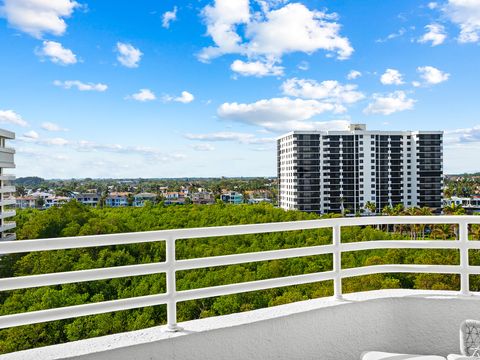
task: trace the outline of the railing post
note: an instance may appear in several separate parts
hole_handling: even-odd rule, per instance
[[[167,307],[167,331],[171,332],[175,332],[181,330],[181,328],[177,326],[176,292],[176,280],[175,263],[176,259],[175,248],[175,240],[172,236],[166,239],[166,263],[168,264],[168,268],[166,272],[166,283],[168,300]]]
[[[334,277],[334,297],[339,300],[343,300],[342,291],[341,265],[341,253],[340,249],[341,239],[341,234],[340,225],[334,225],[332,228],[332,238],[334,247],[333,258],[333,270],[335,274]]]
[[[460,291],[462,295],[471,295],[470,291],[469,280],[469,258],[468,227],[468,223],[464,221],[459,223],[459,234],[460,250],[461,284]]]

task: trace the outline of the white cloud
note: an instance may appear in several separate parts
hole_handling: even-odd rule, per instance
[[[346,85],[342,85],[337,81],[331,80],[323,81],[319,83],[314,80],[292,78],[285,81],[282,85],[282,90],[285,95],[310,99],[323,100],[329,102],[350,104],[357,102],[365,97],[361,92],[357,91],[357,85],[348,84]]]
[[[425,66],[423,67],[418,67],[417,70],[420,74],[420,77],[423,79],[425,83],[431,85],[435,85],[445,81],[450,77],[450,74],[444,72],[434,67],[430,66]]]
[[[44,140],[43,143],[47,145],[65,146],[66,145],[70,143],[69,141],[63,138],[59,137],[55,138],[53,138]]]
[[[397,32],[389,34],[385,38],[381,38],[374,41],[378,43],[383,43],[393,39],[401,37],[406,33],[406,29],[404,28],[402,28],[397,31]]]
[[[292,99],[284,97],[260,100],[254,103],[247,104],[243,103],[225,103],[220,106],[217,111],[219,116],[224,119],[235,121],[252,125],[259,126],[267,130],[273,131],[298,130],[312,130],[325,125],[325,123],[306,121],[312,118],[313,116],[327,112],[340,113],[345,111],[344,107],[340,105],[314,100]]]
[[[57,124],[50,122],[43,122],[41,126],[42,129],[53,132],[66,131],[68,130],[64,128],[63,128]]]
[[[172,11],[168,11],[163,14],[162,21],[162,26],[165,28],[169,28],[171,22],[175,21],[176,19],[177,9],[176,5]]]
[[[279,61],[284,54],[294,52],[301,52],[312,53],[318,50],[325,50],[331,53],[336,53],[339,59],[345,59],[350,57],[353,51],[348,38],[339,35],[340,25],[335,21],[337,15],[315,10],[311,11],[301,3],[291,3],[279,8],[272,9],[268,6],[263,6],[263,12],[250,14],[250,0],[215,0],[214,5],[209,5],[204,8],[203,14],[207,27],[207,33],[212,39],[215,45],[203,49],[199,55],[200,60],[207,61],[224,54],[238,53],[252,57],[264,57],[270,60],[275,60]],[[242,36],[237,30],[238,25],[244,25],[245,29]]]
[[[43,45],[41,49],[37,49],[36,54],[42,58],[46,57],[52,62],[56,64],[65,65],[69,65],[77,63],[77,58],[75,54],[70,49],[64,48],[62,44],[58,42],[52,41],[43,41]]]
[[[28,123],[17,113],[12,110],[0,110],[0,123],[7,124],[17,125],[23,127],[29,126],[28,125]]]
[[[380,80],[382,84],[387,85],[400,85],[404,83],[402,79],[402,75],[398,70],[394,69],[387,69],[385,73],[381,75],[381,76]]]
[[[140,89],[139,92],[133,94],[126,97],[128,99],[133,99],[142,102],[152,101],[156,99],[156,96],[151,90],[147,89]]]
[[[208,141],[215,142],[228,141],[232,141],[237,142],[243,144],[261,144],[270,143],[276,140],[272,138],[258,138],[253,134],[249,133],[233,132],[224,131],[226,132],[218,132],[203,134],[187,134],[184,136],[188,139],[198,141]]]
[[[362,76],[362,73],[359,71],[356,70],[352,70],[348,73],[347,78],[349,80],[354,80]]]
[[[480,2],[476,0],[449,0],[442,10],[449,19],[460,27],[460,33],[458,41],[462,43],[476,42],[480,42]]]
[[[6,18],[10,26],[29,34],[37,38],[41,38],[43,34],[48,33],[59,36],[65,33],[67,26],[64,19],[70,17],[74,10],[79,4],[72,0],[4,0],[4,4],[0,9],[0,15]]]
[[[303,61],[301,62],[297,65],[297,67],[298,69],[304,71],[308,70],[309,68],[309,63],[307,61]]]
[[[76,80],[70,80],[64,81],[56,80],[52,83],[56,86],[62,87],[66,89],[70,89],[73,87],[77,88],[80,91],[93,91],[102,92],[106,91],[109,87],[105,84],[99,83],[84,83],[80,81]]]
[[[30,139],[37,139],[39,138],[39,134],[36,131],[32,130],[27,132],[23,135],[23,136]]]
[[[117,42],[116,49],[118,53],[117,59],[123,66],[131,68],[135,68],[139,66],[139,63],[143,54],[139,49],[130,44],[119,42]]]
[[[437,8],[438,8],[438,3],[434,2],[429,2],[427,6],[428,6],[429,9],[433,10]]]
[[[216,0],[213,6],[208,5],[203,9],[202,14],[207,26],[207,33],[212,39],[216,46],[204,48],[198,57],[202,60],[207,61],[214,57],[229,53],[242,53],[245,49],[241,44],[242,40],[241,36],[236,32],[236,26],[240,24],[245,24],[249,22],[250,18],[249,0],[239,0],[235,1],[227,0]]]
[[[412,86],[415,87],[420,87],[421,85],[422,84],[418,81],[412,81]]]
[[[364,114],[376,114],[389,115],[397,112],[414,109],[415,100],[408,98],[406,93],[403,91],[396,91],[387,95],[375,94],[373,96],[373,102],[368,105],[364,110]]]
[[[197,151],[211,151],[215,150],[215,147],[212,145],[208,143],[202,143],[200,144],[195,144],[191,147]]]
[[[231,70],[243,76],[254,76],[258,77],[269,76],[279,76],[283,75],[284,68],[280,66],[276,66],[273,62],[269,62],[255,61],[245,62],[241,60],[235,60],[231,65]]]
[[[81,152],[103,152],[124,154],[131,155],[139,155],[146,156],[148,160],[163,161],[180,160],[185,158],[185,155],[178,153],[164,153],[158,149],[141,146],[126,146],[118,144],[105,144],[84,140],[69,140],[59,137],[54,138],[41,139],[37,138],[19,138],[18,141],[41,146],[55,146],[64,147]]]
[[[445,40],[447,36],[445,32],[445,29],[443,25],[437,24],[431,24],[424,27],[427,31],[418,41],[418,42],[423,43],[431,42],[431,46],[436,46],[442,44]]]
[[[195,98],[194,95],[187,91],[182,91],[181,95],[177,97],[175,97],[168,95],[163,96],[163,100],[167,102],[173,101],[178,102],[184,103],[184,104],[192,102]]]
[[[480,142],[480,125],[477,125],[470,128],[457,129],[448,131],[445,132],[445,142],[450,144],[461,143],[469,143]]]

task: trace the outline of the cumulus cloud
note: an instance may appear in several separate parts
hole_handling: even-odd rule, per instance
[[[168,28],[170,27],[170,23],[176,20],[177,9],[176,5],[173,10],[165,12],[162,17],[162,25],[164,28]]]
[[[109,87],[105,84],[101,83],[84,83],[78,80],[70,80],[64,81],[56,80],[52,83],[56,86],[61,87],[67,89],[75,88],[80,91],[93,91],[102,92],[106,91]]]
[[[50,122],[43,122],[41,126],[41,128],[47,131],[53,132],[66,131],[68,130],[62,127],[57,124]]]
[[[231,65],[231,70],[243,76],[254,76],[258,77],[269,76],[279,76],[283,75],[284,68],[280,66],[277,66],[272,62],[253,61],[245,62],[241,60],[235,60]]]
[[[323,100],[327,102],[351,104],[357,102],[365,97],[361,92],[357,91],[357,85],[347,84],[348,85],[343,85],[337,81],[331,80],[323,81],[319,83],[314,80],[293,78],[285,81],[281,86],[284,94],[291,96],[309,99]]]
[[[469,143],[480,142],[480,125],[477,125],[470,128],[466,128],[451,130],[445,132],[445,142],[450,144],[461,143]]]
[[[298,3],[291,3],[279,8],[272,8],[268,6],[262,6],[262,11],[251,13],[249,0],[215,0],[213,5],[207,5],[202,12],[207,28],[207,33],[212,39],[215,45],[203,49],[199,55],[199,60],[208,61],[221,55],[237,53],[254,57],[264,57],[268,59],[280,60],[284,54],[294,52],[312,53],[321,50],[337,54],[338,59],[345,59],[350,57],[353,51],[348,38],[340,36],[340,25],[336,21],[336,14],[329,14],[323,11],[309,10],[305,5]],[[242,33],[238,32],[240,25],[246,30]]]
[[[132,45],[127,43],[117,42],[116,49],[118,53],[117,60],[124,66],[130,68],[135,68],[139,66],[139,63],[143,54],[140,50]]]
[[[382,84],[387,85],[400,85],[404,83],[402,79],[402,75],[398,70],[394,69],[387,69],[383,75],[382,73],[380,80]]]
[[[435,85],[448,80],[450,76],[450,74],[444,72],[434,67],[430,66],[426,66],[422,67],[418,67],[417,69],[418,73],[419,71],[420,77],[425,81],[423,82],[429,85]]]
[[[460,43],[480,42],[480,2],[473,0],[449,0],[447,4],[442,9],[445,15],[454,23],[460,27],[460,33],[458,39]]]
[[[218,116],[224,119],[261,127],[270,131],[282,131],[295,129],[300,130],[312,130],[324,125],[323,123],[309,121],[313,116],[327,112],[340,113],[345,111],[344,107],[340,105],[326,102],[321,102],[316,100],[292,99],[285,97],[260,100],[253,103],[224,103],[217,110]]]
[[[47,33],[59,36],[65,33],[67,25],[64,19],[71,16],[75,8],[80,7],[76,1],[70,0],[4,0],[4,4],[0,9],[0,16],[5,17],[9,25],[26,33],[36,38],[40,38]]]
[[[27,132],[22,135],[27,138],[33,139],[37,139],[39,138],[39,134],[36,131],[32,130]]]
[[[48,58],[52,62],[56,64],[65,65],[69,65],[77,63],[77,58],[73,51],[69,49],[63,47],[61,43],[53,41],[43,41],[42,47],[36,50],[36,54],[43,59]]]
[[[447,36],[445,30],[444,26],[439,24],[432,24],[425,26],[426,31],[427,31],[417,42],[424,43],[430,42],[432,47],[435,46],[442,44],[445,40]]]
[[[230,132],[226,131],[224,132],[217,132],[202,134],[186,134],[185,136],[187,139],[199,141],[208,141],[215,142],[228,141],[232,141],[237,142],[243,144],[261,144],[270,143],[276,140],[272,138],[258,138],[253,134],[249,133],[235,132]]]
[[[415,100],[408,98],[406,93],[403,91],[396,91],[387,95],[377,94],[373,94],[373,102],[368,105],[364,110],[364,114],[376,114],[389,115],[397,112],[414,109]]]
[[[350,80],[354,80],[362,76],[362,73],[359,71],[355,70],[351,70],[347,75],[347,79]]]
[[[173,101],[178,102],[184,103],[184,104],[192,102],[195,98],[194,95],[187,91],[182,91],[181,95],[176,97],[168,95],[163,96],[163,100],[167,102]]]
[[[28,126],[28,124],[19,114],[12,110],[0,110],[0,123],[5,124],[19,125],[18,126],[24,127]]]
[[[133,94],[126,97],[126,99],[131,99],[142,102],[152,101],[156,99],[156,96],[151,90],[147,89],[140,89],[138,92]]]

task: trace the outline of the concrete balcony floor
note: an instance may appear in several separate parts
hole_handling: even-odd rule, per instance
[[[122,360],[173,359],[251,359],[353,360],[359,359],[362,352],[368,350],[376,350],[389,352],[445,355],[459,352],[459,326],[462,321],[469,318],[480,319],[480,295],[459,296],[457,292],[408,290],[380,290],[345,295],[343,301],[332,298],[322,298],[230,315],[190,321],[178,324],[184,329],[179,332],[167,332],[164,326],[137,331],[107,336],[2,355],[0,360],[36,359]]]

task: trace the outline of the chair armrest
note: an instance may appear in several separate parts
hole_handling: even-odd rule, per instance
[[[480,321],[468,319],[464,321],[461,325],[460,330],[460,350],[462,355],[467,356],[474,356],[480,357]]]

